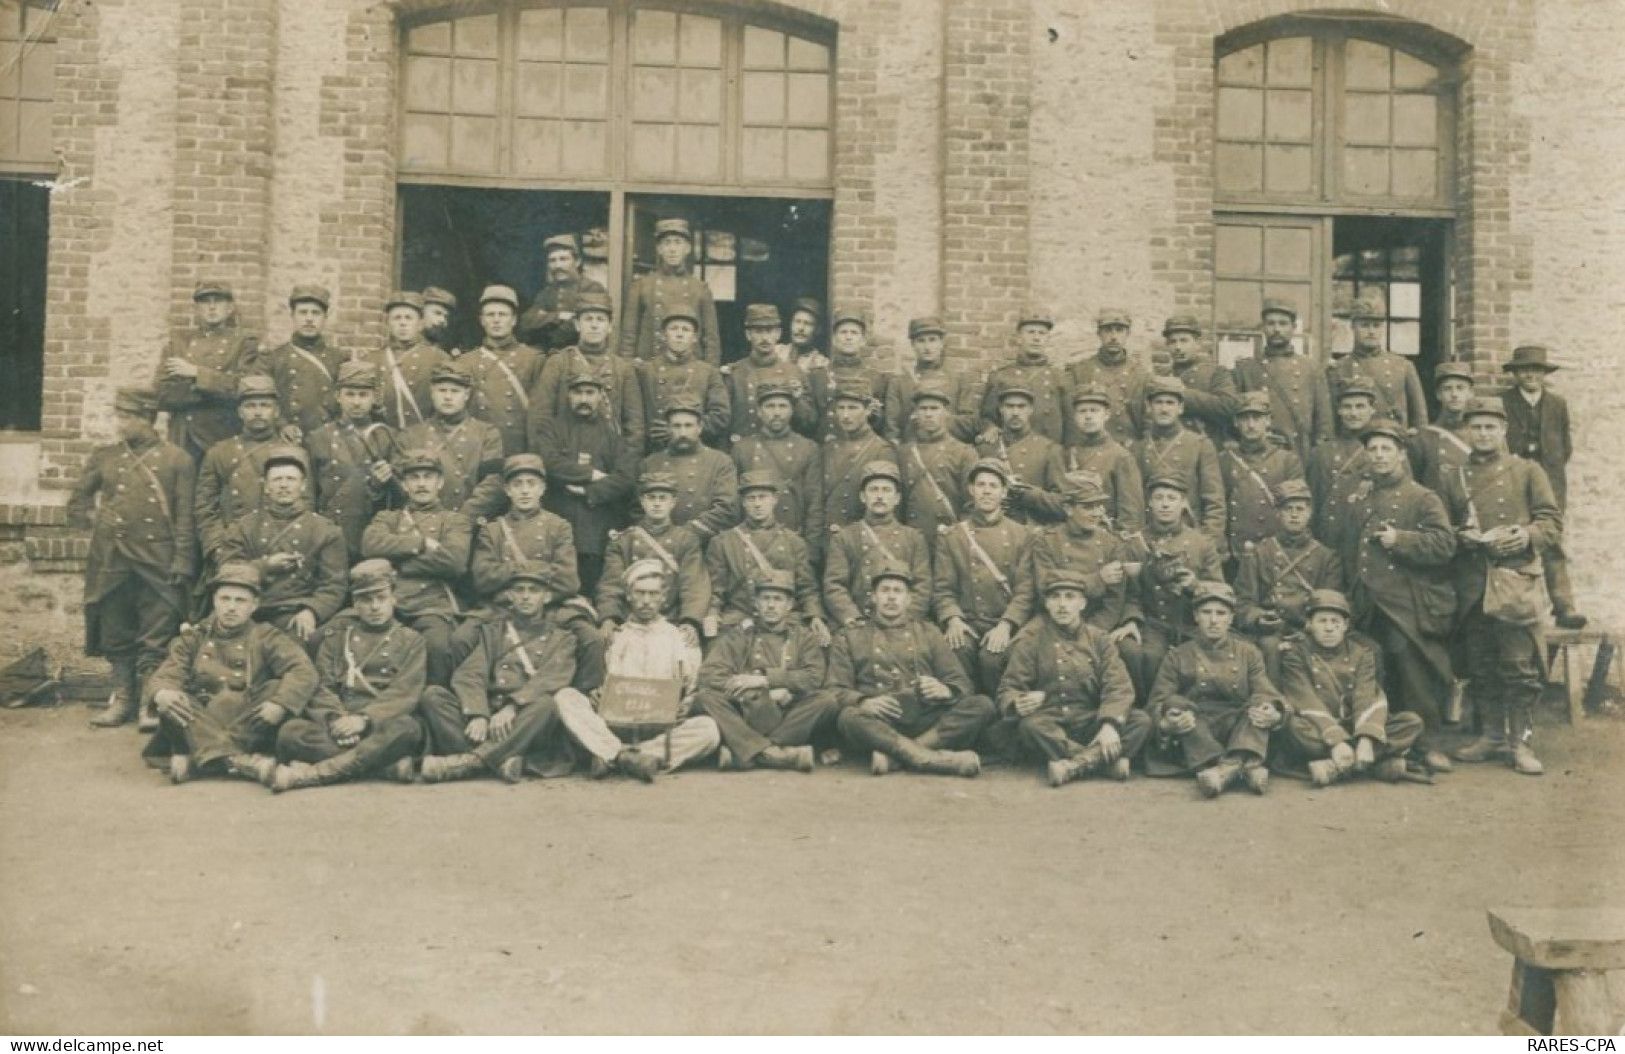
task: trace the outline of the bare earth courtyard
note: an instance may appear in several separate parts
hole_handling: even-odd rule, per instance
[[[991,770],[975,782],[903,775],[876,779],[854,765],[813,775],[684,773],[651,787],[619,780],[438,786],[355,785],[276,796],[246,783],[210,782],[175,788],[140,763],[133,733],[91,733],[83,707],[0,713],[0,1033],[1054,1032],[1491,1033],[1504,998],[1511,960],[1488,937],[1485,907],[1625,905],[1625,724],[1597,719],[1574,731],[1546,712],[1539,731],[1548,776],[1526,780],[1494,766],[1459,770],[1436,786],[1350,786],[1321,791],[1280,779],[1264,802],[1244,792],[1202,803],[1189,781],[1091,782],[1052,792],[1037,773]]]

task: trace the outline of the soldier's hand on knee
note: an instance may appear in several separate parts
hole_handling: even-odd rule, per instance
[[[470,718],[465,725],[464,732],[467,739],[476,745],[484,743],[488,737],[489,727],[489,719],[483,716],[476,716]]]
[[[1357,741],[1355,752],[1354,763],[1356,770],[1363,771],[1375,763],[1375,753],[1373,740],[1366,736],[1360,736]]]
[[[1018,716],[1025,717],[1037,711],[1043,704],[1046,698],[1046,693],[1042,691],[1029,691],[1016,695],[1012,704]]]
[[[952,698],[953,690],[945,683],[934,677],[927,675],[922,675],[918,680],[918,690],[921,696],[929,701],[938,702],[946,701]]]
[[[511,733],[518,710],[510,703],[504,706],[495,713],[489,723],[489,734],[492,739],[499,742],[505,739]]]
[[[957,615],[950,619],[945,631],[945,637],[950,647],[957,651],[968,647],[975,638],[975,636],[966,620]]]
[[[162,689],[154,694],[153,702],[161,714],[183,728],[187,727],[196,716],[196,710],[192,701],[185,693],[172,689]]]
[[[867,716],[878,717],[889,720],[898,720],[902,715],[902,706],[894,697],[888,695],[869,697],[859,705],[859,711]]]
[[[1093,744],[1101,749],[1102,755],[1107,762],[1114,762],[1121,755],[1122,744],[1120,734],[1114,725],[1107,723],[1103,723],[1094,740]]]
[[[267,701],[258,705],[254,712],[254,720],[267,726],[274,727],[280,724],[287,717],[287,709],[276,703]]]
[[[814,618],[809,620],[808,624],[820,648],[828,648],[831,643],[831,634],[827,622],[821,618]]]
[[[990,653],[996,655],[1004,653],[1008,647],[1012,636],[1012,629],[1008,622],[1000,621],[984,635],[981,641],[981,646]]]
[[[1130,621],[1114,629],[1109,635],[1109,640],[1115,644],[1126,638],[1130,639],[1139,644],[1142,640],[1138,622]]]
[[[291,618],[290,625],[290,630],[301,642],[310,640],[316,629],[316,616],[308,609],[302,609]]]
[[[1353,768],[1355,761],[1355,753],[1353,748],[1345,741],[1332,746],[1330,753],[1330,760],[1339,773],[1346,772]]]
[[[1258,729],[1268,731],[1280,724],[1282,719],[1281,713],[1273,706],[1267,703],[1259,703],[1248,709],[1248,717],[1251,724]]]
[[[344,746],[343,740],[357,741],[366,730],[367,722],[365,716],[358,714],[347,714],[333,720],[330,727],[330,731],[335,741]]]
[[[1159,730],[1165,735],[1186,735],[1196,728],[1196,718],[1193,712],[1185,709],[1171,709],[1159,720]]]

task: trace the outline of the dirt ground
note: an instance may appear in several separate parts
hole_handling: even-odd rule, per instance
[[[856,766],[816,773],[682,774],[649,787],[620,780],[438,786],[354,785],[275,796],[251,783],[210,781],[175,787],[140,763],[134,732],[91,732],[83,706],[0,715],[0,1033],[372,1033],[711,1032],[1494,1033],[1511,966],[1485,926],[1487,906],[1625,905],[1625,723],[1595,719],[1576,731],[1547,714],[1540,731],[1546,778],[1521,778],[1498,766],[1460,770],[1434,787],[1363,785],[1321,791],[1280,779],[1265,801],[1242,792],[1204,803],[1188,780],[1046,787],[1036,771],[991,770],[975,781],[909,776],[872,777]]]

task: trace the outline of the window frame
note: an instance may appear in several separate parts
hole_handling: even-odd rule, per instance
[[[27,44],[46,44],[53,48],[51,68],[51,85],[50,98],[45,100],[24,98],[21,93],[15,98],[0,98],[0,106],[9,106],[18,114],[19,126],[23,102],[44,102],[47,107],[47,134],[51,141],[46,154],[35,157],[11,156],[0,147],[0,176],[53,179],[59,166],[55,143],[54,124],[56,115],[55,98],[55,49],[58,43],[54,23],[59,11],[56,0],[14,0],[25,35],[12,42],[19,46],[19,90],[21,86],[21,54]],[[44,19],[45,24],[40,34],[31,38],[26,36],[30,12]]]

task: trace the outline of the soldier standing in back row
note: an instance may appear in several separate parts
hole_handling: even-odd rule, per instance
[[[1304,470],[1296,455],[1273,440],[1271,433],[1271,405],[1267,392],[1250,392],[1241,397],[1233,428],[1238,438],[1224,442],[1219,465],[1224,478],[1229,520],[1227,532],[1228,552],[1238,558],[1260,541],[1276,534],[1280,526],[1277,514],[1278,488],[1288,480],[1302,480]]]
[[[888,380],[886,412],[890,431],[901,439],[914,438],[915,393],[921,386],[930,385],[946,393],[949,403],[949,412],[945,427],[948,435],[960,443],[972,444],[980,428],[981,390],[972,375],[951,373],[945,366],[945,329],[939,317],[930,316],[910,320],[908,330],[909,340],[915,356],[913,367],[891,375]]]
[[[980,406],[978,446],[985,447],[996,442],[1001,425],[1000,409],[1001,395],[1006,389],[1015,388],[1029,392],[1032,405],[1030,417],[1032,431],[1058,444],[1064,441],[1066,429],[1068,371],[1052,362],[1047,346],[1055,323],[1047,311],[1030,308],[1018,319],[1017,330],[1018,351],[1012,360],[991,370],[984,380]]]
[[[1291,340],[1297,324],[1297,309],[1285,300],[1266,299],[1263,304],[1261,325],[1264,343],[1261,353],[1239,361],[1234,369],[1239,392],[1266,392],[1270,395],[1273,425],[1284,436],[1293,452],[1307,466],[1313,446],[1333,435],[1334,419],[1325,373],[1311,357],[1296,354]]]
[[[374,365],[366,362],[347,362],[340,368],[338,384],[339,416],[307,436],[307,447],[311,457],[316,511],[330,520],[343,531],[351,560],[360,553],[363,531],[375,513],[400,495],[392,463],[398,452],[396,438],[389,426],[375,419],[374,411],[379,381]]]
[[[1106,390],[1111,399],[1108,428],[1113,438],[1128,448],[1145,432],[1146,388],[1152,379],[1149,371],[1129,354],[1126,344],[1131,325],[1130,315],[1121,309],[1105,308],[1097,314],[1097,332],[1101,342],[1096,354],[1073,362],[1068,368],[1068,390],[1075,391],[1089,385],[1098,385]]]
[[[720,333],[713,296],[708,286],[693,270],[693,236],[688,221],[681,219],[669,218],[656,221],[655,227],[657,266],[654,271],[637,277],[623,309],[623,322],[619,338],[620,355],[646,361],[656,358],[665,345],[662,332],[665,321],[679,304],[691,313],[696,329],[696,358],[716,368],[722,363]]]
[[[450,355],[455,349],[455,338],[452,328],[452,321],[458,302],[455,295],[440,287],[430,286],[421,291],[424,311],[421,338]]]
[[[94,727],[115,727],[129,721],[136,713],[143,679],[159,664],[186,611],[188,585],[196,567],[192,462],[179,447],[163,440],[155,430],[156,400],[150,392],[119,388],[113,406],[120,441],[92,452],[66,506],[70,525],[91,530],[84,591],[86,655],[107,657],[113,669],[114,690],[106,711],[91,721]]]
[[[1167,319],[1163,331],[1164,341],[1169,349],[1173,375],[1180,379],[1185,389],[1185,423],[1187,428],[1210,437],[1217,447],[1227,434],[1238,405],[1238,394],[1232,372],[1217,364],[1201,347],[1201,324],[1194,315],[1178,315]]]
[[[904,484],[904,521],[921,532],[934,553],[941,534],[954,526],[965,507],[967,474],[979,458],[972,447],[952,437],[948,431],[952,392],[939,377],[928,375],[912,387],[912,436],[901,444],[899,458]]]
[[[543,365],[530,412],[529,430],[532,437],[539,437],[545,424],[570,413],[568,393],[571,377],[587,373],[596,376],[604,393],[604,416],[620,433],[636,457],[644,454],[647,424],[642,383],[635,362],[616,355],[611,344],[612,307],[609,295],[585,290],[575,297],[575,322],[579,338],[576,344],[549,355]]]
[[[896,440],[885,410],[889,376],[872,363],[872,350],[868,347],[868,320],[860,310],[837,310],[832,317],[832,347],[828,367],[808,373],[817,419],[814,437],[826,439],[837,432],[833,406],[841,396],[861,398],[864,404],[865,420],[876,433],[890,440]]]
[[[625,525],[638,471],[638,455],[610,420],[606,394],[597,373],[582,372],[569,379],[570,413],[547,422],[536,438],[536,447],[546,466],[549,486],[542,505],[569,522],[572,528],[582,593],[590,597],[598,586],[610,532]]]
[[[330,294],[324,286],[311,283],[293,286],[288,302],[294,330],[288,342],[266,353],[260,365],[273,377],[284,421],[299,428],[299,442],[334,415],[333,390],[340,366],[347,358],[346,352],[326,341],[323,332],[330,306]]]
[[[1413,432],[1427,426],[1427,412],[1425,395],[1414,366],[1409,359],[1386,349],[1383,336],[1387,325],[1386,313],[1377,297],[1364,297],[1356,304],[1350,316],[1354,340],[1354,351],[1330,367],[1332,386],[1339,389],[1348,381],[1360,376],[1373,383],[1377,393],[1378,416],[1391,416]]]
[[[468,367],[473,383],[470,411],[473,416],[494,425],[501,435],[505,457],[529,450],[531,394],[538,386],[543,364],[541,355],[533,348],[520,343],[512,332],[518,312],[517,294],[508,286],[492,285],[482,292],[479,307],[483,340],[479,347],[464,351],[458,359]]]
[[[698,335],[699,309],[688,303],[672,303],[665,306],[666,316],[662,323],[663,345],[653,358],[638,363],[643,389],[647,425],[646,434],[647,452],[652,454],[664,448],[668,440],[667,421],[673,404],[693,402],[701,416],[701,440],[720,447],[726,438],[731,418],[730,398],[727,386],[717,366],[696,357],[695,344]]]
[[[825,530],[823,515],[823,474],[821,450],[815,442],[791,429],[791,421],[798,401],[796,392],[782,384],[764,382],[756,386],[755,395],[760,430],[735,442],[731,454],[738,474],[763,470],[773,473],[784,486],[779,498],[777,521],[805,538],[812,560],[821,561]]]
[[[1109,429],[1112,397],[1103,386],[1090,383],[1072,390],[1072,440],[1062,455],[1067,473],[1086,472],[1097,476],[1106,494],[1105,523],[1110,530],[1125,534],[1141,531],[1145,522],[1145,492],[1138,464],[1131,451],[1112,436]]]
[[[777,307],[770,304],[751,304],[746,306],[744,325],[749,351],[746,358],[720,368],[729,387],[731,415],[729,443],[736,444],[760,432],[761,424],[758,413],[761,388],[769,385],[792,399],[791,427],[804,434],[814,430],[816,415],[806,379],[799,369],[784,362],[778,353],[782,325]]]
[[[1457,361],[1439,363],[1434,375],[1435,393],[1439,403],[1439,412],[1434,422],[1421,430],[1412,441],[1410,451],[1413,473],[1418,482],[1437,493],[1441,491],[1443,478],[1455,473],[1466,460],[1470,450],[1463,416],[1474,397],[1473,375],[1469,364]]]
[[[239,329],[232,291],[224,282],[208,281],[198,283],[193,296],[198,322],[197,328],[172,337],[155,372],[154,384],[159,409],[169,411],[169,440],[186,451],[196,464],[212,445],[237,433],[239,424],[235,406],[239,377],[255,369],[259,352],[258,338]]]
[[[388,334],[384,345],[371,352],[352,356],[370,362],[377,368],[382,386],[380,403],[385,421],[398,432],[428,420],[433,414],[430,392],[434,372],[452,360],[438,347],[422,340],[423,302],[418,293],[400,291],[393,294],[384,306]]]
[[[278,406],[275,384],[270,377],[254,374],[240,377],[237,390],[238,414],[243,427],[240,433],[215,443],[205,455],[198,470],[195,491],[195,522],[206,567],[214,567],[214,556],[232,522],[257,508],[261,502],[265,460],[272,448],[280,444],[276,426]]]
[[[582,309],[583,298],[589,297],[607,302],[609,298],[608,290],[597,280],[584,276],[581,267],[581,257],[574,234],[563,233],[550,236],[543,243],[547,281],[536,294],[531,306],[521,317],[516,328],[519,338],[532,346],[539,346],[542,331],[551,322],[577,320]]]
[[[1145,386],[1146,426],[1143,437],[1131,445],[1143,479],[1176,478],[1185,482],[1189,510],[1197,527],[1222,545],[1228,517],[1224,480],[1213,441],[1185,429],[1181,421],[1184,402],[1184,387],[1176,377],[1154,379]]]

